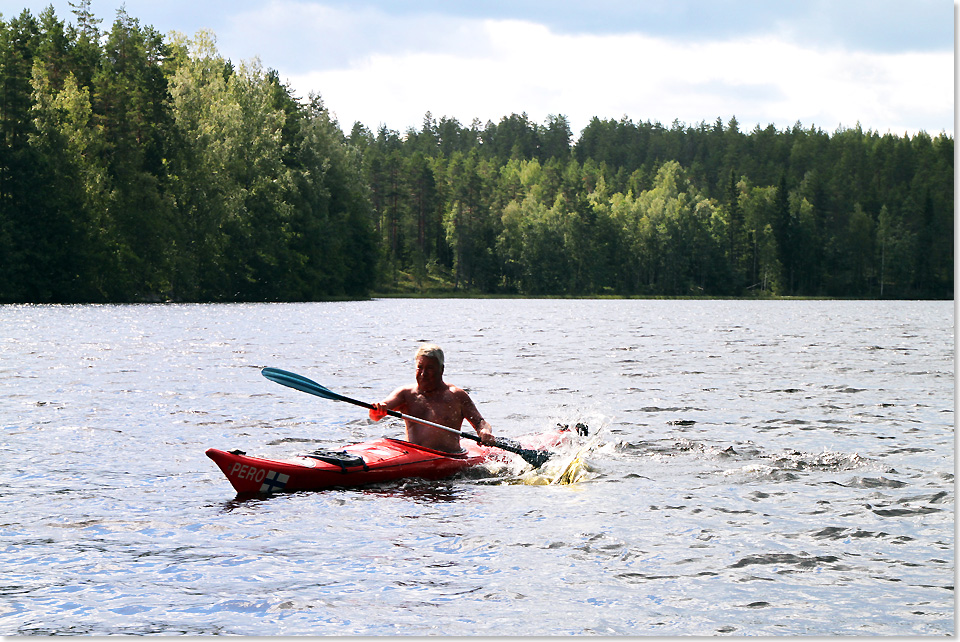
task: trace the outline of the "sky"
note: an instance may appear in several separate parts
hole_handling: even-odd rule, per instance
[[[264,67],[274,69],[299,98],[317,93],[347,133],[357,120],[374,131],[382,125],[399,132],[421,128],[427,111],[436,119],[446,116],[467,125],[522,113],[541,125],[551,116],[565,115],[576,137],[593,117],[694,125],[736,118],[742,132],[773,125],[782,131],[798,123],[830,132],[859,125],[865,130],[897,134],[954,134],[956,6],[953,0],[591,0],[584,2],[546,0],[90,0],[91,9],[107,30],[122,6],[131,17],[165,34],[173,30],[191,36],[204,29],[215,33],[219,52],[236,63],[258,58]],[[51,4],[61,20],[74,21],[68,0],[0,0],[0,12],[6,21],[28,8],[36,16]]]

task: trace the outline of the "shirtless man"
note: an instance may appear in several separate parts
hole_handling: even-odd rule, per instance
[[[490,424],[482,417],[467,393],[463,389],[443,382],[444,358],[442,350],[434,344],[422,344],[415,354],[416,372],[416,384],[398,388],[368,413],[372,421],[378,421],[387,415],[386,410],[396,410],[400,412],[459,430],[464,419],[471,423],[484,445],[491,445],[495,442]],[[461,452],[460,437],[456,434],[405,419],[407,440],[432,449],[449,452]]]

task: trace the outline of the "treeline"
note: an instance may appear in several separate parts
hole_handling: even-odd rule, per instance
[[[427,115],[420,130],[371,132],[356,124],[347,140],[361,152],[382,254],[381,279],[399,284],[406,274],[419,284],[431,273],[447,268],[458,286],[479,291],[535,295],[568,294],[749,296],[755,294],[851,297],[953,297],[953,137],[899,136],[852,128],[829,133],[798,125],[781,132],[772,126],[743,133],[735,119],[693,126],[592,119],[575,142],[566,118],[551,116],[543,126],[515,114],[483,127]]]
[[[192,40],[176,35],[168,40],[120,10],[110,30],[102,33],[87,0],[75,5],[76,22],[66,27],[50,7],[37,18],[25,11],[0,27],[0,302],[297,300],[366,295],[374,285],[377,248],[371,225],[371,210],[357,157],[317,97],[301,104],[279,81],[277,74],[254,63],[237,66],[217,54],[211,35],[202,33]]]
[[[696,126],[593,119],[575,140],[567,119],[552,115],[542,126],[517,113],[487,124],[426,116],[420,129],[371,131],[357,123],[346,136],[316,96],[297,99],[273,72],[254,63],[235,65],[218,54],[211,34],[161,36],[121,10],[108,32],[80,0],[68,26],[49,9],[36,18],[26,11],[0,25],[0,301],[299,300],[365,296],[372,292],[451,289],[467,292],[532,295],[777,295],[952,298],[953,294],[953,138],[880,134],[857,127],[828,134],[814,127],[741,131],[735,119]]]

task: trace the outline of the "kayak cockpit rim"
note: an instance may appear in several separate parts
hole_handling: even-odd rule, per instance
[[[461,459],[466,458],[468,454],[468,450],[461,448],[460,452],[451,452],[434,449],[407,441],[390,437],[383,437],[384,440],[420,451],[452,458]]]

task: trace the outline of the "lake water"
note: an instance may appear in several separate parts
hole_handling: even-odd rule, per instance
[[[222,305],[0,306],[0,634],[485,635],[953,635],[955,557],[954,302],[473,300],[376,300],[344,303]],[[577,422],[588,423],[585,478],[571,485],[532,485],[518,464],[440,482],[408,481],[369,489],[290,493],[242,501],[203,451],[210,447],[279,456],[403,433],[396,419],[373,425],[359,408],[312,397],[267,381],[258,371],[267,365],[299,372],[345,395],[374,402],[413,377],[412,352],[421,340],[437,341],[446,349],[446,379],[467,389],[498,434],[514,438]]]

